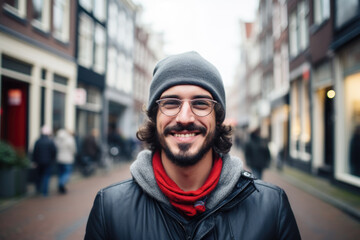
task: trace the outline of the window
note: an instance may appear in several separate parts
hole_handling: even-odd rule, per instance
[[[54,91],[53,98],[53,128],[54,132],[59,129],[62,128],[64,128],[65,124],[65,93],[57,91]]]
[[[33,6],[33,11],[32,15],[33,19],[32,24],[36,27],[46,32],[49,31],[49,26],[50,18],[49,20],[50,9],[49,11],[50,5],[50,0],[32,0]]]
[[[54,0],[53,3],[53,25],[54,37],[60,40],[60,41],[67,42],[69,41],[69,26],[70,22],[69,5],[69,0]]]
[[[299,45],[299,49],[302,50],[303,50],[308,46],[309,42],[308,21],[307,16],[308,10],[305,1],[303,1],[298,4],[298,24],[299,22],[298,31]]]
[[[291,13],[289,21],[290,22],[289,27],[289,35],[290,51],[290,55],[291,57],[295,57],[298,53],[298,49],[297,28],[296,13],[294,12],[292,13]]]
[[[108,57],[107,72],[106,76],[107,78],[107,82],[108,86],[113,87],[115,86],[116,82],[116,73],[117,65],[116,60],[117,52],[115,48],[114,47],[110,47],[108,51]]]
[[[293,158],[298,158],[304,161],[309,161],[311,156],[310,155],[310,138],[311,134],[310,125],[310,114],[309,91],[309,87],[308,82],[302,81],[298,79],[292,83],[290,97],[291,95],[291,126],[290,132],[291,136],[290,149],[290,153]]]
[[[83,12],[80,16],[79,29],[79,38],[78,57],[79,63],[85,67],[91,67],[93,62],[93,30],[94,28],[92,19],[87,15]]]
[[[314,23],[318,25],[322,23],[323,21],[327,20],[330,16],[330,0],[314,0]]]
[[[281,26],[281,30],[284,31],[288,25],[287,12],[287,4],[285,0],[280,0],[280,18]]]
[[[345,1],[336,0],[335,3],[336,15],[335,24],[336,28],[340,28],[341,27],[354,17],[355,17],[358,12],[359,6],[359,0],[347,0],[345,5],[344,2]]]
[[[26,16],[26,0],[5,0],[4,9],[22,18],[25,18]]]
[[[106,19],[106,5],[107,1],[105,0],[95,0],[94,3],[94,15],[98,20],[103,21]]]
[[[110,2],[112,3],[109,3],[109,10],[108,27],[108,33],[111,40],[116,39],[117,29],[117,18],[118,10],[116,5],[114,2]]]
[[[89,12],[92,12],[93,6],[93,1],[91,0],[79,0],[80,6],[82,7]]]
[[[126,16],[124,12],[125,11],[121,11],[123,10],[119,11],[118,22],[117,28],[118,26],[117,35],[118,33],[117,38],[119,44],[124,45],[126,33]]]
[[[345,80],[344,90],[345,102],[345,125],[344,129],[348,148],[346,149],[347,151],[346,157],[348,160],[345,166],[347,170],[350,174],[355,176],[360,177],[359,159],[360,155],[359,147],[360,131],[360,96],[358,90],[360,87],[360,73],[356,73],[347,77]]]
[[[95,51],[94,64],[94,68],[97,72],[102,73],[105,71],[105,37],[106,39],[105,33],[106,35],[105,30],[101,25],[97,24],[95,28]]]
[[[297,9],[290,14],[289,23],[289,34],[290,52],[290,56],[292,57],[296,57],[296,56],[307,48],[309,44],[309,40],[308,19],[308,12],[307,1],[302,1],[297,5]]]

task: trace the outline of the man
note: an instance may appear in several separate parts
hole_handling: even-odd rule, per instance
[[[52,173],[54,163],[56,162],[57,149],[54,142],[50,137],[51,133],[51,129],[45,124],[41,129],[41,135],[39,139],[35,143],[32,156],[32,159],[36,167],[37,178],[36,181],[36,188],[38,193],[44,196],[48,196],[48,191],[50,178]]]
[[[222,124],[225,117],[225,91],[220,75],[215,67],[194,51],[165,58],[156,65],[150,89],[148,112],[148,120],[138,132],[137,137],[149,145],[149,150],[142,151],[130,168],[133,179],[110,186],[100,191],[97,195],[87,223],[85,239],[235,239],[300,239],[300,235],[290,206],[284,191],[277,187],[254,179],[250,173],[243,170],[241,159],[228,155],[231,145],[231,128]]]

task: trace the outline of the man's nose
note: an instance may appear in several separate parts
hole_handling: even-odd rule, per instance
[[[189,101],[184,101],[182,105],[178,114],[176,118],[176,121],[181,123],[183,124],[187,124],[191,123],[195,121],[195,116],[191,109],[191,106]]]

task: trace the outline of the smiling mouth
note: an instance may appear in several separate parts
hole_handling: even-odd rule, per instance
[[[174,134],[173,135],[173,136],[178,137],[184,138],[189,137],[193,137],[197,135],[194,133],[190,133],[182,134],[176,133]]]

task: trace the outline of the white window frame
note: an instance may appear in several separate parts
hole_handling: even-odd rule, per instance
[[[69,41],[70,21],[70,5],[69,0],[53,0],[53,28],[54,26],[53,34],[55,38],[63,42],[67,42]],[[61,24],[61,28],[58,32],[55,27],[57,19],[56,18],[57,14],[61,14],[60,13],[62,14]]]
[[[27,1],[25,0],[18,0],[19,2],[18,6],[17,8],[6,3],[4,3],[3,8],[7,11],[21,18],[26,18],[26,11]]]
[[[93,64],[93,50],[94,42],[93,44],[94,38],[94,24],[92,20],[88,15],[83,12],[83,13],[80,14],[79,21],[79,37],[78,58],[79,64],[80,64],[85,67],[90,68]]]
[[[102,75],[105,71],[105,54],[106,48],[105,50],[106,44],[106,32],[104,28],[99,24],[96,24],[95,29],[94,44],[95,42],[94,48],[95,46],[94,53],[94,70]]]
[[[50,0],[42,0],[41,3],[41,9],[42,13],[41,20],[35,19],[32,20],[32,25],[37,28],[43,30],[41,31],[48,32],[50,29]]]

